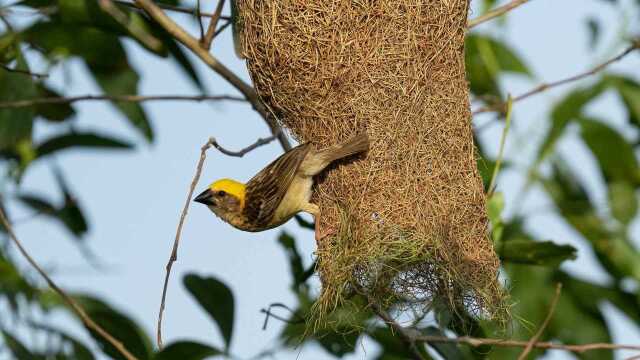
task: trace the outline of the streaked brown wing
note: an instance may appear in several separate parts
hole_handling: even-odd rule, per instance
[[[282,200],[293,180],[300,165],[311,148],[311,144],[307,143],[298,146],[285,153],[275,160],[256,175],[247,183],[245,205],[243,212],[248,221],[253,225],[257,227],[267,226],[270,222],[273,216],[275,211]]]

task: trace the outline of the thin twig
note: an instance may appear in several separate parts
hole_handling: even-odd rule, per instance
[[[215,13],[199,12],[195,7],[194,9],[160,3],[155,4],[160,8],[166,10],[196,16],[198,12],[200,17],[211,18],[215,16]],[[510,10],[520,5],[517,5],[503,11],[497,15],[489,17],[485,19],[489,14],[499,10],[502,8],[497,8],[477,18],[469,20],[468,27],[471,28],[494,17],[501,15]],[[130,1],[122,0],[111,0],[119,5],[138,9],[142,8],[135,3]],[[229,21],[231,20],[230,16],[220,16],[220,19]],[[530,1],[529,0],[525,0],[524,2]]]
[[[524,93],[513,98],[513,103],[517,102],[547,90],[551,88],[571,83],[593,75],[601,71],[611,64],[620,60],[635,50],[640,49],[640,40],[637,39],[632,42],[632,45],[616,56],[594,67],[589,70],[563,79],[553,82],[539,84],[539,85]],[[472,112],[473,115],[486,112],[495,111],[503,112],[507,103],[500,103],[495,105],[483,107]]]
[[[511,348],[523,348],[527,346],[530,341],[523,341],[504,339],[480,338],[470,337],[466,336],[453,338],[438,336],[431,336],[421,335],[415,337],[415,341],[431,342],[436,343],[449,343],[462,344],[474,347],[477,347],[486,345]],[[579,353],[594,350],[635,350],[640,351],[640,345],[630,345],[606,343],[594,343],[578,345],[570,344],[564,344],[549,342],[537,342],[533,344],[533,348],[544,349],[564,350]]]
[[[162,338],[162,323],[165,306],[168,283],[173,263],[177,260],[177,254],[183,226],[186,218],[193,193],[201,175],[204,162],[206,158],[206,152],[209,148],[214,147],[222,153],[229,156],[242,157],[247,153],[259,147],[267,144],[275,140],[277,135],[266,138],[260,138],[252,144],[238,151],[234,151],[228,150],[218,144],[215,138],[211,137],[201,148],[201,152],[199,160],[197,164],[196,171],[190,186],[186,201],[181,214],[177,228],[173,246],[170,257],[166,265],[166,272],[163,287],[157,326],[157,344],[161,350],[163,345]]]
[[[130,21],[129,17],[114,4],[112,0],[99,0],[99,5],[101,9],[110,15],[113,19],[124,27],[137,39],[148,48],[158,52],[163,46],[162,42],[150,34],[140,27]]]
[[[506,141],[507,136],[510,128],[511,118],[512,103],[512,99],[510,95],[508,95],[506,116],[505,125],[501,136],[498,155],[496,161],[488,190],[488,197],[492,196],[495,190],[496,183],[498,175],[502,162],[504,153],[504,149]]]
[[[216,95],[212,96],[206,95],[189,96],[175,95],[158,95],[152,96],[130,95],[81,95],[83,96],[65,97],[52,97],[0,102],[0,108],[15,108],[26,107],[43,104],[60,104],[71,103],[81,101],[102,101],[125,102],[168,101],[166,100],[185,101],[233,101],[246,102],[246,99],[242,97],[226,95]]]
[[[241,79],[209,53],[209,51],[201,47],[199,41],[193,37],[177,24],[169,17],[153,2],[149,0],[135,0],[136,4],[145,10],[145,12],[178,41],[189,49],[212,69],[226,80],[246,97],[252,106],[263,118],[269,127],[272,134],[277,136],[280,143],[285,150],[289,150],[291,146],[284,133],[279,131],[280,127],[275,118],[269,113],[252,86]]]
[[[222,153],[229,156],[236,157],[243,157],[244,155],[261,146],[267,145],[277,138],[273,135],[266,138],[259,138],[253,143],[248,146],[237,151],[228,150],[220,145],[218,143],[213,137],[211,140],[211,144],[218,150]]]
[[[205,36],[201,39],[201,43],[203,47],[207,50],[211,49],[211,45],[216,33],[217,24],[218,24],[221,14],[225,1],[223,0],[219,0],[214,15],[211,19]]]
[[[214,39],[228,27],[233,23],[230,21],[226,21],[220,28],[216,30],[213,37]]]
[[[472,19],[467,22],[467,27],[471,28],[485,22],[502,15],[515,8],[526,3],[531,0],[514,0],[509,3],[491,10],[484,14],[476,18]]]
[[[205,34],[204,32],[204,28],[201,15],[200,16],[201,11],[201,7],[200,0],[197,0],[195,9],[196,11],[195,16],[197,20],[199,27],[200,34],[200,38],[201,40],[204,39]]]
[[[46,78],[49,76],[48,74],[36,73],[25,70],[18,69],[12,68],[4,64],[0,64],[0,68],[1,68],[9,72],[11,72],[23,74],[39,78]]]
[[[413,360],[425,360],[416,345],[417,334],[411,333],[411,329],[406,328],[397,323],[378,303],[374,298],[367,294],[368,301],[373,310],[390,328],[393,332],[397,333],[400,339],[411,352]],[[418,333],[415,330],[413,332]]]
[[[555,311],[555,309],[559,299],[562,287],[562,283],[558,283],[555,290],[555,294],[551,304],[547,315],[542,324],[534,336],[529,341],[523,351],[518,358],[518,360],[525,360],[533,348],[534,344],[537,343],[551,319]]]
[[[198,13],[197,9],[193,8],[193,9],[159,3],[156,3],[157,6],[163,9],[171,11],[185,14],[189,14],[194,16]],[[138,5],[133,2],[129,1],[121,0],[112,0],[117,4],[128,7],[138,9],[142,9]],[[200,12],[199,15],[201,17],[206,17],[210,18],[213,17],[213,13],[208,13]],[[221,16],[220,18],[224,20],[230,20],[230,16]]]
[[[44,271],[29,254],[18,239],[1,206],[0,208],[0,221],[4,226],[9,237],[14,243],[24,257],[37,272],[43,277],[50,288],[55,291],[80,318],[86,327],[98,334],[110,344],[127,360],[137,360],[137,358],[126,349],[123,344],[91,319],[89,315],[85,311],[75,300],[64,292]]]
[[[188,194],[181,214],[177,228],[173,246],[168,262],[166,265],[166,273],[163,286],[161,301],[158,318],[157,329],[157,343],[159,348],[162,349],[163,345],[162,340],[162,323],[168,285],[168,281],[170,276],[172,265],[177,259],[177,254],[183,226],[184,224],[195,188],[200,178],[204,162],[206,158],[206,151],[211,147],[212,147],[215,140],[211,138],[201,147],[201,151],[195,174],[189,188]]]
[[[286,305],[282,303],[273,303],[269,305],[267,309],[261,309],[260,312],[265,314],[265,318],[262,329],[266,331],[267,327],[269,318],[272,317],[283,322],[290,324],[301,324],[305,322],[305,319],[300,316],[296,312]],[[286,309],[288,311],[293,315],[299,319],[293,320],[285,318],[275,314],[271,311],[274,307]]]

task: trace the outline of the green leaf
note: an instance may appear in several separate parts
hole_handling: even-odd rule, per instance
[[[608,187],[608,197],[611,213],[618,221],[626,226],[634,219],[638,211],[638,201],[635,188],[626,182],[611,182]]]
[[[29,326],[35,329],[44,331],[50,334],[54,334],[62,339],[68,346],[63,346],[61,351],[55,355],[54,359],[64,359],[67,355],[70,359],[77,360],[96,360],[91,350],[87,346],[64,331],[48,324],[43,324],[30,321]]]
[[[0,33],[0,62],[6,65],[7,64],[15,60],[17,53],[17,49],[19,52],[19,47],[16,43],[17,37],[13,32],[6,32],[4,33]]]
[[[496,100],[502,98],[498,83],[498,76],[502,73],[512,73],[531,76],[531,73],[525,64],[515,52],[515,51],[504,43],[496,39],[483,35],[471,34],[466,37],[466,48],[465,58],[466,68],[471,90],[477,96],[493,96]]]
[[[18,200],[19,200],[27,206],[39,213],[50,215],[55,215],[58,211],[54,205],[44,198],[37,195],[31,194],[23,194],[18,196]]]
[[[87,312],[88,316],[106,331],[118,340],[122,342],[124,347],[139,359],[149,359],[151,356],[151,341],[138,324],[100,299],[84,295],[74,295],[73,297],[83,308]],[[90,329],[87,328],[94,339],[98,343],[105,354],[115,359],[124,359],[120,352],[116,349],[101,336]]]
[[[52,137],[44,141],[35,147],[39,158],[50,154],[64,150],[81,147],[82,148],[115,149],[129,149],[133,148],[133,145],[129,143],[109,136],[92,133],[72,133]]]
[[[500,192],[496,192],[487,200],[487,214],[489,218],[491,224],[492,230],[492,239],[494,246],[498,247],[501,241],[503,232],[504,226],[501,215],[504,208],[504,195]]]
[[[94,77],[105,93],[112,95],[116,95],[137,94],[137,85],[139,80],[139,76],[134,70],[130,68],[128,63],[124,64],[120,69],[106,69],[99,67],[90,67],[91,72],[93,73]],[[114,104],[128,119],[131,124],[150,142],[152,141],[154,136],[151,124],[140,104],[133,102],[118,102]]]
[[[381,354],[377,358],[377,360],[406,359],[411,359],[415,358],[413,354],[403,342],[399,339],[398,335],[392,332],[386,327],[377,327],[367,333],[372,339],[378,343],[382,350]],[[424,347],[418,347],[423,351],[420,351],[424,359],[432,359],[424,349]],[[357,337],[351,342],[353,348],[355,348]],[[354,352],[352,348],[350,352]]]
[[[203,277],[193,274],[187,274],[183,279],[184,285],[204,310],[208,313],[218,326],[225,342],[225,350],[228,351],[231,341],[234,322],[234,298],[230,289],[222,282],[212,277]]]
[[[37,289],[30,284],[23,276],[13,263],[6,258],[0,252],[0,293],[7,301],[13,311],[18,311],[19,306],[18,302],[19,298],[32,300],[37,291]]]
[[[577,249],[569,245],[559,245],[549,241],[534,241],[523,239],[514,239],[504,242],[500,248],[500,258],[505,262],[556,267],[566,260],[574,260],[577,256]]]
[[[512,311],[514,318],[523,319],[515,323],[516,327],[510,331],[511,338],[525,341],[530,339],[533,333],[543,322],[549,312],[550,304],[554,297],[555,274],[557,270],[547,267],[534,267],[527,265],[508,264],[505,268],[513,286],[511,292],[511,300],[514,304]],[[564,291],[559,299],[556,309],[550,322],[541,336],[540,341],[556,341],[567,344],[582,344],[598,342],[610,342],[611,338],[603,316],[599,309],[595,312],[582,306],[584,299],[574,297]],[[516,359],[523,349],[508,349],[494,348],[491,358],[502,359]],[[612,352],[607,350],[600,350],[581,354],[579,358],[591,360],[601,359],[605,360],[612,359]],[[545,351],[535,350],[531,353],[530,359],[541,358]]]
[[[184,72],[192,81],[200,91],[204,92],[205,88],[196,71],[192,62],[173,37],[169,34],[160,26],[156,22],[151,22],[149,25],[152,29],[155,36],[159,38],[164,44],[166,46],[169,53],[175,60]]]
[[[279,236],[278,241],[285,251],[289,260],[290,268],[291,273],[293,277],[293,289],[297,289],[298,287],[304,280],[302,279],[305,272],[303,264],[302,259],[295,245],[295,239],[290,235],[286,232],[283,231]]]
[[[562,163],[556,160],[553,164],[553,173],[551,178],[542,181],[547,192],[551,197],[563,218],[580,233],[583,237],[589,241],[598,259],[607,271],[616,278],[631,277],[640,280],[640,254],[625,235],[612,232],[598,215],[584,188],[578,181],[576,176]]]
[[[622,76],[612,75],[608,75],[607,79],[617,91],[623,102],[627,111],[629,123],[636,125],[634,126],[640,127],[640,83],[630,78]]]
[[[27,107],[22,108],[0,108],[0,151],[10,149],[16,147],[20,143],[30,143],[34,114],[33,108]],[[36,93],[35,86],[33,80],[29,75],[21,73],[8,71],[4,69],[0,68],[0,98],[4,101],[9,101],[29,99],[34,97]],[[29,67],[16,47],[17,55],[18,55],[15,68],[19,70],[29,71]]]
[[[155,355],[154,360],[202,360],[211,357],[225,354],[220,350],[205,344],[189,341],[181,341],[170,344],[161,351]]]
[[[553,150],[558,140],[563,134],[568,125],[573,121],[579,118],[582,114],[583,108],[589,103],[603,93],[607,86],[606,81],[601,81],[589,87],[577,89],[571,92],[555,105],[551,114],[551,127],[548,131],[538,151],[536,161],[536,165],[541,163]]]
[[[590,312],[581,307],[582,299],[568,296],[560,296],[559,300],[553,317],[551,321],[549,334],[550,333],[564,343],[571,344],[606,343],[610,343],[612,340],[603,314]],[[580,358],[587,360],[613,360],[613,352],[609,350],[595,350],[581,354]],[[579,326],[572,326],[567,324],[579,324]]]
[[[125,50],[117,36],[91,27],[81,27],[70,24],[61,24],[50,22],[40,22],[25,30],[23,36],[29,43],[44,50],[50,57],[67,56],[71,55],[80,57],[84,60],[95,80],[105,93],[112,95],[126,95],[137,94],[138,74],[130,67]],[[130,123],[150,141],[153,139],[153,132],[149,121],[140,104],[133,102],[117,102],[113,104],[126,116]]]
[[[63,195],[64,202],[62,208],[60,208],[57,215],[60,221],[78,238],[84,235],[88,230],[88,225],[85,217],[77,202],[76,197],[72,195],[66,182],[60,170],[56,169],[54,174]]]
[[[589,46],[592,50],[593,49],[595,48],[597,44],[601,34],[599,22],[593,17],[589,17],[587,20],[586,24],[588,29],[589,35]]]
[[[55,176],[63,196],[63,203],[60,205],[54,205],[42,196],[34,194],[22,194],[18,196],[18,200],[38,213],[48,216],[60,222],[79,240],[88,230],[88,226],[87,221],[75,198],[71,193],[67,185],[60,172],[56,171]]]
[[[35,111],[36,115],[52,122],[61,122],[70,118],[76,115],[76,113],[71,104],[67,103],[55,104],[46,104],[42,103],[35,106]],[[37,85],[37,97],[42,98],[57,98],[62,97],[60,94],[41,83]]]
[[[606,181],[626,181],[632,184],[640,185],[640,169],[632,147],[623,136],[603,122],[590,118],[580,117],[581,133],[583,139],[595,157]]]
[[[601,305],[605,302],[611,303],[630,318],[633,322],[640,323],[640,303],[634,293],[627,292],[615,286],[602,286],[578,279],[560,271],[555,277],[557,281],[563,284],[563,292],[571,294],[576,299],[581,299],[579,303],[581,307],[590,312],[595,313],[600,312]]]
[[[3,336],[5,345],[7,350],[13,355],[15,359],[26,360],[45,360],[44,356],[37,355],[33,353],[23,344],[18,339],[5,331],[1,331]]]
[[[115,8],[118,14],[119,19],[114,18],[114,14],[104,11],[98,1],[92,0],[58,0],[58,16],[53,18],[62,23],[80,27],[93,27],[106,32],[119,36],[127,36],[135,41],[144,48],[160,56],[166,56],[167,52],[163,44],[152,33],[147,19],[137,12],[128,7],[120,6]]]

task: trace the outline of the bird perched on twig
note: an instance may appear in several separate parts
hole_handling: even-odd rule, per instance
[[[253,232],[259,232],[279,226],[301,211],[312,214],[315,219],[315,235],[317,241],[322,238],[319,229],[320,208],[316,205],[309,202],[312,194],[313,177],[321,172],[333,161],[366,151],[370,148],[367,133],[362,133],[345,142],[322,150],[316,150],[311,143],[302,144],[286,152],[258,173],[246,184],[230,179],[222,179],[214,182],[194,199],[194,201],[207,205],[212,212],[226,222],[241,230]]]

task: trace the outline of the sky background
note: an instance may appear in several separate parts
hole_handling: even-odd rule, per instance
[[[137,151],[108,152],[74,151],[56,157],[90,222],[90,231],[84,240],[105,268],[97,269],[88,264],[65,229],[43,218],[29,218],[30,211],[17,206],[11,207],[15,219],[27,218],[16,225],[17,234],[31,253],[64,289],[98,295],[136,320],[154,337],[165,264],[170,252],[179,215],[198,160],[200,147],[209,136],[215,136],[222,145],[230,149],[239,149],[270,133],[259,116],[243,103],[152,102],[144,104],[156,132],[155,143],[148,145],[108,103],[76,103],[78,114],[77,128],[112,134],[136,143]],[[308,265],[312,262],[315,245],[312,233],[291,222],[278,229],[255,234],[240,232],[221,222],[202,205],[193,204],[185,225],[178,260],[174,267],[169,287],[164,325],[165,343],[178,339],[194,339],[221,346],[222,342],[216,327],[182,287],[181,277],[188,272],[215,276],[229,285],[235,295],[236,309],[232,353],[246,359],[275,344],[283,324],[271,320],[267,330],[262,330],[264,315],[259,311],[270,303],[281,302],[295,307],[296,302],[288,289],[290,282],[288,262],[276,239],[283,229],[298,238],[297,245]],[[542,80],[550,81],[574,74],[614,55],[620,50],[608,46],[619,38],[616,26],[607,26],[601,42],[604,46],[590,53],[585,22],[589,15],[611,24],[621,17],[606,1],[564,0],[535,0],[510,13],[506,33],[494,25],[484,25],[477,28],[508,40],[535,73],[535,80],[508,76],[504,87],[517,96]],[[609,280],[596,261],[591,251],[571,228],[549,213],[554,208],[544,194],[535,190],[521,203],[514,203],[523,183],[521,173],[506,170],[498,182],[498,190],[505,192],[508,214],[534,211],[526,226],[540,237],[574,245],[580,250],[578,260],[563,264],[563,268],[584,279],[604,284]],[[550,104],[568,90],[571,86],[547,92],[515,105],[512,130],[506,143],[506,155],[514,152],[519,156],[511,158],[521,170],[528,164],[535,146],[544,133]],[[141,76],[139,93],[145,95],[176,94],[197,94],[197,90],[174,62],[152,56],[130,42],[126,42],[131,62]],[[245,181],[282,152],[280,146],[275,142],[250,153],[241,159],[228,157],[210,150],[196,193],[218,178],[229,177]],[[572,135],[559,142],[561,150],[584,179],[597,204],[605,211],[606,195],[592,158]],[[55,68],[51,73],[51,81],[70,95],[98,94],[100,89],[87,77],[82,63],[72,61],[68,66]],[[52,198],[58,193],[49,165],[39,163],[29,168],[22,185],[23,190],[47,194]],[[611,307],[605,304],[615,343],[640,343],[640,329]],[[248,82],[245,64],[234,56],[229,31],[214,41],[213,54]],[[588,108],[590,113],[607,115],[618,129],[633,135],[615,97],[608,95]],[[198,71],[211,94],[237,94],[224,80],[194,59]],[[279,353],[277,359],[331,359],[318,345],[306,345],[302,348]],[[482,132],[481,140],[490,154],[496,154],[502,126],[495,125]],[[376,354],[377,349],[365,339],[351,359],[366,359]],[[610,68],[629,72],[640,65],[639,56],[633,55]],[[83,330],[64,315],[58,313],[54,318],[76,334],[84,334]],[[196,34],[198,28],[186,15],[170,14]],[[39,121],[35,137],[44,138],[56,130]],[[636,219],[632,236],[639,247],[640,227]],[[550,351],[548,359],[568,359],[572,356]],[[488,115],[474,119],[474,125],[480,125],[492,118]],[[215,1],[203,1],[203,10],[213,10]],[[619,358],[632,355],[621,351]],[[471,18],[477,12],[477,0]]]

